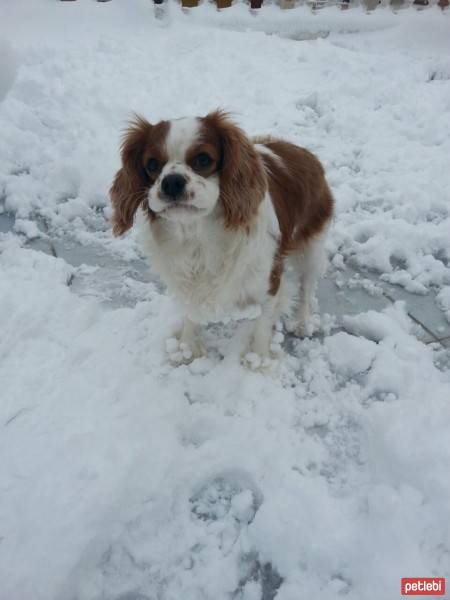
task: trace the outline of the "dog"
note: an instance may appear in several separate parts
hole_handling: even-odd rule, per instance
[[[110,192],[113,209],[112,222],[114,235],[122,235],[132,227],[138,208],[141,215],[141,237],[152,266],[184,307],[184,323],[177,336],[181,352],[176,353],[178,362],[188,362],[206,354],[201,338],[201,324],[252,314],[255,321],[247,352],[243,355],[253,364],[270,360],[273,330],[286,304],[285,266],[289,260],[300,279],[300,294],[296,317],[296,332],[302,336],[311,334],[311,319],[315,306],[315,289],[326,265],[325,240],[333,213],[334,201],[321,164],[311,152],[289,142],[270,137],[249,138],[224,111],[218,110],[203,117],[168,120],[153,124],[137,116],[125,134],[121,149],[122,166],[115,176]]]

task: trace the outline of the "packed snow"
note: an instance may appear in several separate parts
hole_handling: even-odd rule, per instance
[[[244,370],[239,360],[248,324],[213,324],[205,331],[209,357],[175,368],[167,360],[166,343],[181,315],[156,278],[144,283],[126,279],[130,301],[121,307],[107,302],[101,280],[81,294],[72,282],[88,274],[95,281],[96,266],[71,266],[62,259],[29,247],[29,242],[66,237],[130,265],[140,256],[134,233],[118,241],[110,234],[108,189],[119,162],[119,135],[134,111],[152,120],[202,114],[220,106],[231,111],[249,134],[270,133],[307,146],[322,159],[336,199],[336,216],[329,241],[330,273],[353,267],[368,269],[416,294],[437,290],[437,302],[450,318],[450,15],[437,9],[398,12],[326,9],[314,15],[304,6],[287,12],[270,5],[254,15],[242,4],[219,13],[209,4],[185,14],[174,2],[159,20],[149,0],[56,2],[52,0],[0,0],[0,213],[16,215],[14,230],[0,234],[0,598],[6,600],[305,600],[392,600],[399,597],[401,576],[450,576],[450,370],[442,349],[420,342],[402,304],[345,317],[343,327],[335,328],[332,314],[324,316],[322,333],[310,339],[286,338],[278,371],[270,376]]]

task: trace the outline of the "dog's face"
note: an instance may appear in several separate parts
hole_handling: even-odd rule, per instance
[[[154,214],[166,219],[181,220],[191,220],[200,218],[212,212],[216,206],[220,195],[219,171],[222,155],[219,138],[206,130],[201,119],[178,119],[171,122],[163,143],[153,144],[151,133],[148,138],[148,143],[143,157],[145,170],[151,184],[148,193],[148,206]]]
[[[142,118],[137,118],[125,135],[122,147],[122,167],[117,174],[111,190],[111,196],[114,209],[113,221],[114,233],[118,236],[131,227],[136,210],[140,205],[147,211],[151,220],[160,218],[168,220],[186,222],[202,218],[211,214],[223,219],[227,227],[247,226],[254,215],[265,193],[266,181],[261,159],[244,133],[228,119],[224,113],[215,112],[204,117],[162,121],[154,126]]]

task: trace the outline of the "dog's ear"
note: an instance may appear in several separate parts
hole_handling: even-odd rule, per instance
[[[137,208],[146,201],[148,187],[148,180],[143,163],[143,155],[153,127],[150,123],[141,117],[137,117],[131,124],[125,133],[121,148],[121,154],[122,166],[117,173],[110,190],[110,196],[113,208],[112,222],[114,235],[121,235],[131,228]]]
[[[221,150],[221,161],[219,170],[220,182],[220,200],[223,210],[226,227],[235,229],[245,227],[249,227],[266,192],[267,184],[263,163],[253,144],[243,131],[231,121],[228,114],[219,110],[207,115],[204,119],[207,125],[215,130],[219,138]]]

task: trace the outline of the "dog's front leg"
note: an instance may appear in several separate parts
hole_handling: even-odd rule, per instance
[[[192,354],[192,360],[205,355],[206,351],[204,344],[201,337],[201,326],[193,322],[187,317],[185,317],[182,330],[179,338],[180,346],[186,347]]]
[[[201,327],[186,316],[184,319],[181,330],[177,332],[175,337],[167,340],[166,347],[171,362],[178,364],[188,364],[197,358],[205,356],[206,349],[201,338]]]
[[[262,306],[262,311],[255,323],[248,348],[242,357],[242,361],[245,366],[251,369],[264,369],[271,366],[273,358],[277,358],[273,348],[274,327],[279,315],[279,294],[274,295],[269,295]]]

